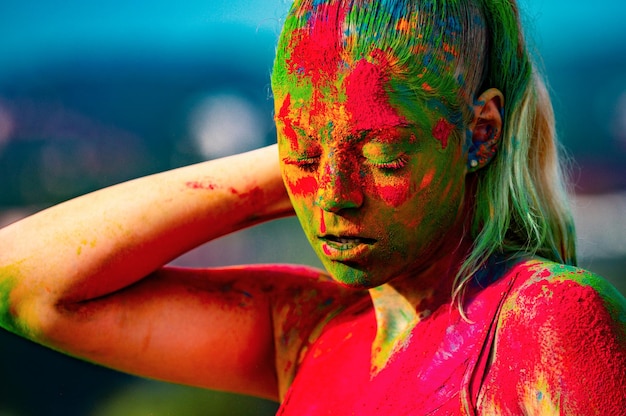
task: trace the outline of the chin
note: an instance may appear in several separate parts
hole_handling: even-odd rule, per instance
[[[361,267],[357,265],[338,263],[334,263],[330,265],[325,265],[327,270],[335,282],[345,287],[362,290],[375,288],[384,284],[388,281],[380,278],[375,278],[374,274],[365,270]]]

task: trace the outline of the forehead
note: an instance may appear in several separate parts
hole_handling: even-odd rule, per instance
[[[346,22],[346,7],[338,4],[324,4],[324,10],[311,13],[305,23],[291,28],[283,38],[274,68],[273,81],[277,122],[304,130],[309,135],[332,124],[334,130],[345,128],[352,134],[365,130],[370,130],[421,123],[425,121],[417,109],[415,87],[404,80],[407,75],[391,47],[381,46],[376,42],[366,40],[361,31],[351,30]]]
[[[312,79],[308,76],[299,74],[281,87],[279,91],[275,92],[277,121],[298,128],[311,135],[318,133],[320,129],[332,127],[334,131],[340,129],[352,135],[365,131],[407,126],[411,123],[402,107],[394,96],[397,95],[390,73],[384,63],[376,63],[363,59],[335,71],[322,81]]]

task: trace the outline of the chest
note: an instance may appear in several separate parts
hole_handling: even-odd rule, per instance
[[[451,414],[462,414],[463,402],[471,399],[471,383],[474,371],[479,363],[488,338],[488,326],[481,324],[472,324],[449,312],[449,308],[444,308],[416,326],[412,331],[406,341],[392,356],[382,369],[372,369],[372,344],[376,334],[376,322],[373,310],[368,309],[339,317],[328,326],[317,340],[310,345],[304,353],[297,375],[281,406],[278,415],[370,415],[391,414],[395,415],[428,414],[436,415]]]

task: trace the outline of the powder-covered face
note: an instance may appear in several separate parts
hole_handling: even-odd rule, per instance
[[[464,194],[465,160],[461,145],[449,138],[452,127],[439,113],[437,108],[424,104],[410,110],[393,104],[392,93],[388,90],[390,82],[384,68],[362,60],[338,74],[334,82],[316,86],[309,84],[288,86],[276,96],[276,107],[279,148],[283,177],[297,215],[311,244],[327,269],[337,281],[353,286],[372,287],[385,283],[395,276],[428,266],[435,257],[446,253],[436,253],[444,237],[458,221]]]
[[[453,130],[462,131],[458,121],[450,120],[445,106],[436,97],[425,101],[412,98],[395,65],[393,54],[374,48],[364,56],[356,59],[338,44],[336,28],[342,25],[328,18],[312,25],[313,29],[292,34],[284,61],[276,63],[275,70],[282,74],[274,78],[275,111],[282,173],[295,211],[312,246],[331,275],[339,282],[356,287],[373,287],[387,282],[393,278],[428,267],[436,258],[446,256],[441,244],[446,239],[456,244],[460,237],[448,235],[458,231],[464,195],[465,155],[460,140],[452,138]],[[340,12],[329,15],[342,19]]]

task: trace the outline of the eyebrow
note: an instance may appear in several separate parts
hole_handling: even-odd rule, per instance
[[[414,129],[418,126],[413,123],[398,123],[393,125],[388,125],[379,128],[363,130],[355,134],[351,135],[350,139],[354,138],[357,141],[379,138],[382,136],[387,136],[388,140],[382,140],[385,141],[394,141],[402,139],[406,136],[405,132],[410,129]]]

